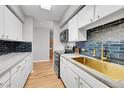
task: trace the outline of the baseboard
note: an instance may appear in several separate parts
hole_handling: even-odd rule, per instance
[[[49,59],[45,60],[41,60],[33,61],[34,62],[46,62],[51,60]]]

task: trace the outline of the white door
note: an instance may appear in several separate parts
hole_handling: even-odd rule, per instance
[[[6,7],[5,8],[5,31],[6,39],[15,40],[17,40],[17,30],[16,32],[17,28],[16,30],[17,26],[16,28],[17,20],[17,19],[15,15]]]
[[[6,6],[0,5],[0,39],[3,38],[4,38],[4,7]]]
[[[79,87],[82,88],[90,88],[90,86],[84,81],[80,79],[79,83]]]
[[[69,32],[69,40],[67,41],[78,41],[78,33],[77,20],[77,15],[76,15],[68,22]]]
[[[88,5],[84,7],[78,14],[78,28],[80,28],[86,25],[91,23],[92,21],[93,23],[94,17],[94,6],[92,5]]]
[[[124,5],[96,5],[95,8],[95,20],[97,20],[106,16],[115,12],[120,9],[124,7]]]
[[[79,77],[68,67],[67,68],[67,87],[70,88],[78,88],[79,84],[78,86],[79,81]]]

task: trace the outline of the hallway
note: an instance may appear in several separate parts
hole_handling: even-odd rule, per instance
[[[25,85],[25,88],[64,88],[64,86],[61,80],[57,78],[57,77],[54,72],[51,62],[36,62],[38,63],[34,63],[34,72],[30,74],[30,75]]]

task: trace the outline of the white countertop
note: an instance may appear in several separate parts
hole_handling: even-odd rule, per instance
[[[61,54],[62,58],[63,57],[75,65],[78,66],[78,67],[86,72],[97,79],[110,87],[116,87],[114,88],[119,87],[124,87],[124,80],[119,81],[115,81],[111,79],[108,77],[107,77],[103,74],[99,72],[84,65],[72,59],[72,58],[79,57],[84,57],[84,56],[89,58],[96,59],[96,58],[91,57],[83,55],[77,54],[79,55],[73,54]]]
[[[32,52],[26,52],[22,53],[24,52],[20,52],[18,53],[12,53],[0,56],[0,75],[4,74],[5,72],[9,70],[14,66],[20,61],[22,60]]]

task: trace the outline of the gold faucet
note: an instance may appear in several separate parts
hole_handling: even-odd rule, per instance
[[[96,56],[96,49],[94,47],[93,52],[93,56]]]
[[[104,58],[104,48],[102,43],[101,50],[101,60],[103,61],[108,59],[107,55],[106,54]]]
[[[102,44],[101,49],[101,59],[103,62],[104,58],[104,49]]]

